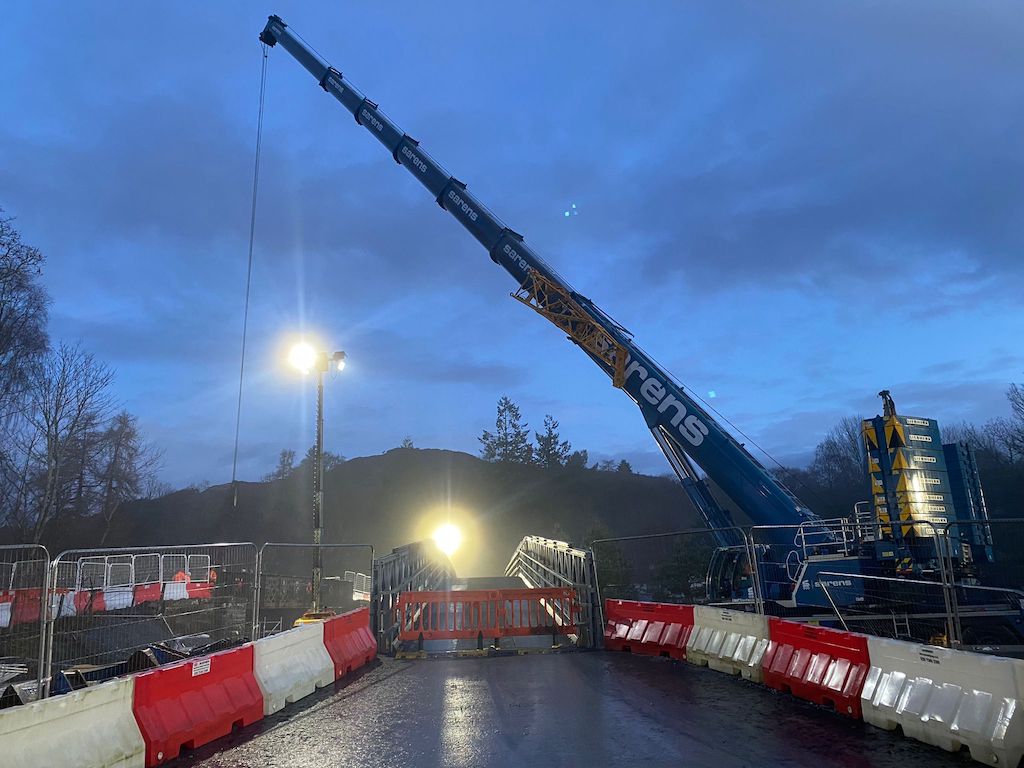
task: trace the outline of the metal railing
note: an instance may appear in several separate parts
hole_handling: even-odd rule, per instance
[[[837,619],[845,630],[866,634],[945,646],[954,645],[956,637],[952,613],[946,605],[947,585],[937,581],[825,571],[821,571],[821,589],[827,596]],[[865,598],[859,603],[853,600],[853,596]]]
[[[945,552],[949,579],[955,636],[958,646],[975,650],[1024,654],[1024,592],[1024,558],[1020,555],[1024,548],[1024,517],[948,523],[943,530],[948,546]],[[967,563],[959,578],[955,578],[954,558],[959,558]]]
[[[373,595],[370,614],[373,630],[377,639],[379,652],[389,652],[397,639],[399,628],[396,611],[400,594],[409,591],[441,591],[450,589],[455,572],[450,560],[438,548],[432,540],[423,540],[398,547],[388,554],[375,558],[373,562]]]
[[[598,638],[604,634],[603,600],[607,598],[690,604],[724,604],[758,613],[765,612],[757,570],[749,566],[755,559],[746,530],[736,526],[716,530],[698,528],[662,533],[599,539],[591,542],[595,567],[595,581],[600,592],[596,630]],[[723,548],[717,545],[722,539],[743,541],[739,546]],[[745,599],[732,599],[737,594],[745,595]]]
[[[602,635],[602,612],[593,551],[576,547],[566,542],[535,536],[527,536],[522,539],[510,559],[505,571],[506,576],[520,579],[529,588],[570,588],[576,592],[576,600],[572,610],[579,612],[578,617],[561,615],[558,620],[568,624],[577,623],[579,630],[578,646],[583,647],[594,647]],[[551,606],[560,607],[562,603],[552,602]]]

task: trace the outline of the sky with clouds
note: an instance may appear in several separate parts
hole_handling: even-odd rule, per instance
[[[1024,9],[1016,2],[595,3],[431,4],[279,2],[264,9],[252,3],[7,3],[1,56],[0,203],[29,242],[45,252],[53,338],[79,342],[117,370],[117,393],[165,455],[163,477],[173,484],[230,479],[261,56],[257,35],[275,11],[585,294],[633,332],[638,342],[687,385],[781,462],[804,462],[826,430],[843,415],[877,413],[877,390],[891,388],[900,410],[954,422],[1007,414],[1003,391],[1024,376]],[[377,454],[411,436],[417,446],[476,451],[479,432],[493,425],[495,400],[509,393],[535,427],[551,412],[567,438],[596,458],[623,456],[648,473],[668,470],[634,406],[556,330],[509,298],[511,280],[282,48],[270,50],[238,477],[255,480],[271,468],[281,447],[302,449],[312,441],[314,388],[282,367],[283,350],[294,334],[311,334],[349,354],[349,368],[327,384],[326,448],[350,456]]]

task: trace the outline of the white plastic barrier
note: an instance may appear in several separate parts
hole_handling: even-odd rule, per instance
[[[1016,767],[1024,754],[1024,661],[995,657],[869,636],[868,648],[871,665],[862,693],[862,708],[865,721],[888,730],[901,726],[905,735],[949,751],[956,751],[966,745],[973,759],[994,766]]]
[[[323,622],[304,625],[254,642],[254,673],[264,699],[264,714],[269,715],[310,694],[317,688],[332,684],[335,679],[333,662],[324,644]]]
[[[0,765],[9,768],[141,768],[145,765],[145,744],[132,710],[133,702],[134,679],[127,677],[29,704],[0,710]]]
[[[694,606],[694,627],[687,642],[686,658],[689,662],[731,674],[740,674],[745,678],[759,683],[763,680],[762,661],[769,642],[767,617],[751,613],[701,606]]]

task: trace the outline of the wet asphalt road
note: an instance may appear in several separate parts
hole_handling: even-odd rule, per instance
[[[343,687],[325,689],[253,727],[201,749],[171,765],[210,768],[286,768],[426,766],[540,766],[550,768],[577,766],[709,766],[716,768],[782,766],[860,768],[946,768],[973,765],[967,755],[952,755],[847,719],[751,683],[693,665],[631,655],[594,652],[499,658],[398,661],[387,658]]]

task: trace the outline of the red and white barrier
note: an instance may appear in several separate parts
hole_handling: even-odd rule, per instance
[[[229,734],[234,727],[245,727],[372,661],[377,656],[377,646],[369,626],[369,610],[363,608],[320,622],[309,624],[224,652],[184,661],[29,704],[0,710],[0,766],[15,768],[138,768],[157,765],[175,759],[183,748],[196,748]],[[100,603],[160,599],[162,585],[138,585],[111,596],[111,589],[76,592],[65,590],[54,594],[53,612],[68,615],[87,612]],[[40,599],[19,591],[0,593],[0,621],[8,622],[19,610],[39,612]],[[187,593],[187,582],[175,582]],[[25,609],[16,607],[23,598]]]
[[[147,584],[137,584],[134,588],[134,606],[140,606],[150,602],[155,602],[160,600],[162,596],[162,589],[163,585],[158,582]]]
[[[146,766],[155,766],[177,757],[182,747],[195,748],[231,733],[233,727],[245,727],[263,718],[264,699],[254,674],[254,653],[252,643],[241,647],[200,658],[188,660],[137,675],[135,679],[133,711],[146,745]]]
[[[686,658],[686,645],[694,624],[694,606],[619,600],[607,600],[605,608],[605,620],[604,641],[606,650],[624,651],[646,655],[665,656],[681,660]]]
[[[800,698],[825,706],[832,706],[836,712],[861,720],[861,694],[869,664],[867,640],[866,636],[811,625],[771,618],[769,622],[769,644],[764,656],[763,667],[764,683],[771,688],[788,692]]]
[[[364,607],[332,618],[323,622],[324,644],[333,663],[336,680],[372,661],[377,656],[377,645],[369,626],[369,609]]]
[[[182,581],[174,581],[163,584],[163,599],[166,601],[174,601],[188,599],[188,592],[186,582]]]
[[[686,647],[686,660],[755,680],[891,731],[899,725],[906,736],[952,752],[967,746],[973,759],[994,766],[1017,766],[1024,755],[1024,661],[990,656],[846,632],[729,610],[693,606],[693,624]],[[662,612],[691,607],[609,600],[605,604],[605,649],[667,655],[660,650],[672,644]]]
[[[132,711],[134,678],[126,677],[37,702],[0,710],[0,764],[12,768],[141,768],[145,765],[145,745]]]
[[[333,682],[335,678],[335,666],[324,642],[324,623],[317,622],[300,626],[259,640],[254,643],[254,674],[263,694],[265,715],[273,714],[283,708],[286,704],[294,702]]]
[[[883,638],[867,637],[871,666],[861,695],[864,721],[888,730],[900,725],[905,735],[951,752],[967,746],[973,759],[994,766],[1017,766],[1024,753],[1024,661],[993,657]]]
[[[7,590],[0,593],[0,629],[4,629],[18,624],[39,623],[41,615],[42,590],[38,588],[27,589]]]
[[[10,626],[13,612],[14,593],[11,591],[0,591],[0,629],[5,629]]]
[[[767,617],[758,614],[701,606],[694,606],[694,628],[689,637],[686,648],[686,658],[689,662],[731,674],[739,674],[758,683],[762,681],[762,661],[769,642]]]
[[[162,599],[168,601],[191,599],[206,599],[212,597],[215,582],[176,581],[164,584],[157,583],[89,590],[55,589],[50,596],[50,611],[54,619],[71,617],[127,609]],[[39,622],[41,590],[36,588],[0,591],[0,630],[19,624]]]

